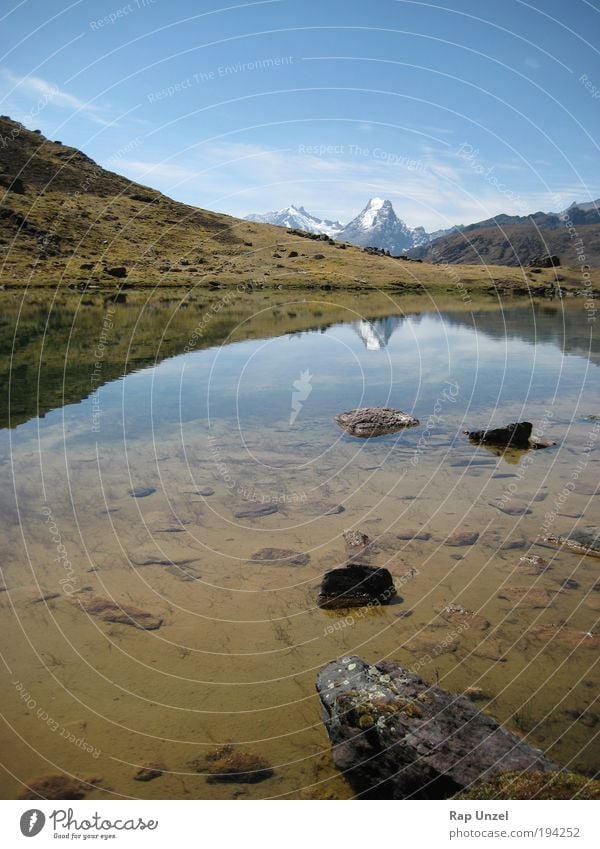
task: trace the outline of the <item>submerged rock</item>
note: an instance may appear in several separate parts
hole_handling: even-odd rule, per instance
[[[88,788],[85,783],[76,778],[61,774],[49,774],[29,781],[19,795],[20,799],[76,800],[85,798]]]
[[[174,512],[167,510],[162,511],[155,511],[144,516],[144,523],[149,530],[154,533],[176,533],[185,531],[185,525],[189,524],[189,520],[178,516]]]
[[[586,530],[573,530],[568,535],[554,534],[550,534],[542,538],[542,542],[553,548],[558,548],[569,551],[576,554],[600,558],[600,529],[594,528]]]
[[[366,548],[370,545],[371,541],[367,534],[365,534],[357,530],[352,530],[343,532],[343,538],[347,549],[355,551],[358,550],[362,550]]]
[[[250,558],[251,562],[266,563],[278,565],[304,566],[310,561],[310,557],[307,553],[299,552],[287,549],[271,548],[264,548],[254,553]]]
[[[199,559],[195,557],[174,555],[170,557],[158,548],[144,546],[128,553],[128,556],[131,563],[138,566],[154,565],[167,566],[183,566],[193,563]]]
[[[362,437],[371,437],[396,432],[405,428],[419,425],[419,420],[397,409],[382,407],[365,407],[345,412],[335,416],[334,420],[342,430],[353,436]]]
[[[521,609],[525,608],[534,609],[540,609],[552,606],[552,597],[548,591],[544,588],[535,586],[531,587],[523,586],[505,586],[498,592],[497,596],[499,599],[509,601],[512,607]]]
[[[387,604],[397,593],[391,574],[388,569],[381,567],[374,567],[362,564],[353,563],[343,567],[334,569],[325,573],[321,585],[318,601],[318,606],[325,609],[334,609],[363,606],[377,604]]]
[[[257,518],[278,512],[278,508],[277,504],[272,503],[252,502],[248,502],[234,511],[234,518]]]
[[[137,781],[147,782],[152,780],[161,776],[166,769],[163,763],[156,762],[151,762],[142,767],[134,774],[133,779]]]
[[[466,433],[470,440],[474,442],[526,449],[530,447],[530,439],[533,426],[530,422],[521,422],[507,425],[506,427],[487,430],[466,431]]]
[[[218,747],[214,752],[207,755],[205,759],[197,759],[191,763],[198,772],[207,774],[209,783],[225,783],[229,782],[242,783],[258,783],[273,776],[274,772],[268,761],[261,757],[251,753],[238,751],[232,744],[226,744]]]
[[[383,662],[371,667],[358,657],[344,657],[325,666],[318,675],[317,687],[323,710],[325,724],[333,747],[332,754],[334,762],[351,784],[354,790],[364,798],[387,799],[420,798],[431,799],[448,798],[478,780],[489,780],[498,774],[510,771],[550,771],[559,768],[538,751],[475,707],[470,700],[426,683],[421,678],[394,662]]]
[[[444,544],[448,546],[455,547],[471,546],[475,544],[479,538],[479,532],[464,532],[456,532],[450,535],[444,540]]]
[[[138,498],[142,498],[147,497],[155,493],[156,489],[150,486],[148,487],[141,487],[130,489],[129,488],[128,493],[131,497]]]
[[[163,619],[147,611],[128,604],[120,604],[108,598],[85,592],[81,592],[72,600],[89,614],[97,617],[106,622],[129,625],[144,630],[156,630],[162,625]]]
[[[532,510],[525,504],[511,503],[501,500],[488,501],[489,505],[508,515],[514,516],[515,515],[527,515],[532,513]]]
[[[406,529],[397,533],[396,534],[396,538],[400,540],[412,540],[427,541],[431,538],[431,534],[428,532],[416,529]]]
[[[490,626],[490,622],[483,616],[465,608],[461,604],[451,603],[434,609],[445,620],[456,626],[461,626],[464,630],[472,628],[479,630],[487,630]]]

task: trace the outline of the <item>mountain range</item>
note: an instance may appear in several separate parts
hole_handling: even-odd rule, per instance
[[[395,254],[403,253],[410,249],[428,244],[431,238],[436,238],[451,231],[439,231],[434,234],[428,234],[423,227],[410,228],[396,214],[390,201],[379,197],[375,197],[370,199],[361,212],[346,225],[338,221],[318,218],[310,213],[302,206],[291,205],[283,210],[245,216],[245,220],[302,230],[312,233],[324,234],[334,239],[362,247],[374,247]]]
[[[346,225],[312,215],[303,207],[290,206],[283,210],[246,216],[247,220],[327,235],[336,240],[363,247],[373,247],[395,255],[407,253],[409,257],[433,263],[464,264],[492,264],[514,266],[526,265],[537,256],[548,254],[560,255],[563,263],[576,266],[584,262],[594,267],[600,266],[600,201],[573,204],[561,212],[538,212],[525,216],[500,215],[468,225],[457,225],[449,229],[428,232],[422,227],[411,228],[396,214],[390,201],[376,197],[370,199],[362,211]],[[580,260],[582,245],[585,260]]]

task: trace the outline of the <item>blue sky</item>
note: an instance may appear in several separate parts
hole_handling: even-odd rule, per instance
[[[431,229],[483,219],[500,212],[525,214],[538,209],[559,210],[574,200],[587,201],[600,197],[598,154],[600,103],[600,12],[599,0],[454,0],[437,4],[399,0],[321,0],[272,0],[224,5],[225,0],[78,0],[4,0],[0,14],[0,111],[51,137],[80,148],[104,166],[188,203],[237,215],[302,204],[315,215],[349,221],[373,195],[388,197],[406,223]]]

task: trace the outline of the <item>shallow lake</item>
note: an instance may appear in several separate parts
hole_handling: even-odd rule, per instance
[[[13,798],[31,778],[61,771],[91,781],[89,796],[157,798],[344,798],[352,793],[332,765],[314,686],[319,666],[340,655],[356,654],[371,662],[393,658],[453,692],[478,687],[481,706],[565,766],[588,772],[597,767],[599,560],[541,546],[542,536],[599,525],[600,344],[582,304],[473,303],[295,291],[128,296],[127,303],[88,299],[5,296],[1,370],[6,386],[1,408],[0,452],[4,481],[0,494],[3,549],[0,607],[3,665],[2,797]],[[357,528],[374,541],[367,562],[391,569],[400,596],[387,606],[337,612],[316,607],[321,575],[348,558],[342,533]],[[258,783],[209,783],[196,764],[225,742],[268,759],[275,775]],[[348,437],[332,420],[336,413],[367,405],[396,407],[420,419],[418,427],[370,440]],[[498,453],[470,444],[463,431],[530,420],[538,440],[555,443],[544,450]],[[77,600],[90,594],[150,612],[161,626],[148,631],[87,613]],[[265,549],[284,549],[309,555],[302,566],[251,559]],[[148,783],[133,780],[138,769],[151,761],[164,763],[165,773]],[[235,517],[259,507],[266,515]]]

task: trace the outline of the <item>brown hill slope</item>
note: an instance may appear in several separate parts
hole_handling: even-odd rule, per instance
[[[104,169],[76,149],[48,139],[5,116],[0,118],[0,255],[1,281],[5,287],[66,285],[83,288],[129,286],[205,286],[253,281],[266,285],[365,288],[375,286],[403,291],[452,292],[464,298],[471,291],[509,291],[527,291],[530,284],[540,291],[556,279],[551,270],[535,277],[519,269],[485,267],[480,264],[451,271],[429,264],[372,255],[357,247],[314,239],[278,227],[246,221],[179,203],[152,189]],[[580,275],[561,270],[565,286],[581,289]]]
[[[471,264],[480,263],[510,266],[527,265],[533,258],[548,254],[558,255],[564,265],[575,267],[585,263],[594,269],[600,267],[600,217],[595,210],[581,210],[574,208],[568,219],[549,213],[537,213],[526,217],[504,216],[470,225],[410,252],[410,256],[429,262],[446,262],[452,264]],[[583,252],[585,260],[578,259]]]

